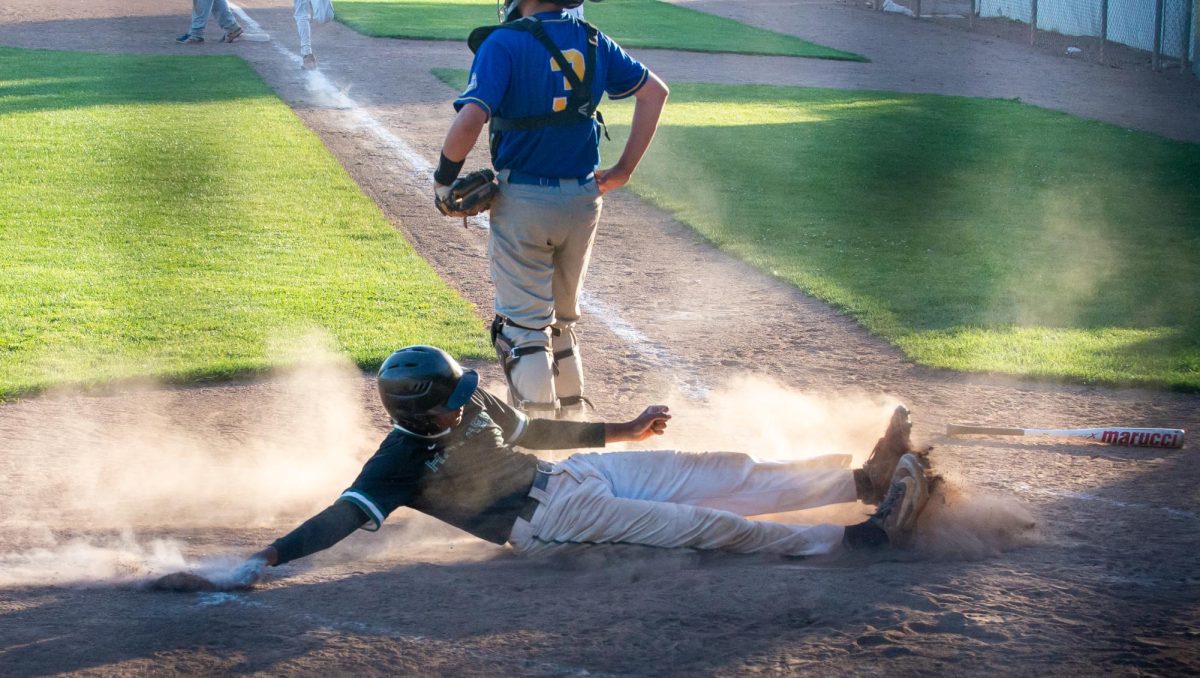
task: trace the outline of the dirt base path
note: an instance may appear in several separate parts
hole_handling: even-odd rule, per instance
[[[918,414],[917,437],[938,445],[937,464],[974,492],[1022,499],[1041,524],[1042,544],[979,559],[1005,535],[939,558],[819,563],[615,551],[552,562],[518,562],[501,549],[456,540],[430,521],[410,517],[375,539],[366,534],[285,572],[256,594],[155,595],[126,589],[20,585],[0,589],[0,660],[16,672],[243,673],[659,674],[917,671],[1111,673],[1195,671],[1200,665],[1194,555],[1200,545],[1197,472],[1190,450],[1167,452],[1051,442],[970,442],[938,435],[951,420],[1036,425],[1122,423],[1200,428],[1200,396],[1025,382],[921,369],[818,302],[714,250],[669,216],[619,192],[607,199],[581,326],[591,392],[603,417],[623,417],[659,397],[703,413],[699,399],[741,374],[765,375],[793,390],[877,405],[872,399],[904,400]],[[242,5],[273,40],[184,49],[170,41],[187,23],[151,0],[15,1],[0,8],[0,45],[64,49],[241,55],[290,104],[442,276],[489,316],[485,231],[436,217],[429,205],[428,172],[450,118],[451,91],[428,73],[432,67],[465,67],[470,57],[462,44],[369,39],[334,24],[314,33],[321,75],[300,72],[289,2],[257,0]],[[974,44],[968,34],[828,3],[711,3],[692,3],[868,56],[872,64],[640,51],[636,54],[669,81],[762,82],[1006,96],[1197,141],[1196,84],[1062,60],[1001,43]],[[110,448],[146,417],[146,391],[49,396],[0,408],[0,432],[14,451],[0,465],[11,486],[69,492],[79,444]],[[286,403],[297,394],[280,380],[154,392],[156,418],[217,448],[238,450],[263,440],[290,441]],[[273,515],[237,518],[254,496],[205,522],[190,511],[127,518],[138,539],[171,536],[188,556],[253,550],[340,490],[348,479],[331,473],[328,491]],[[71,537],[105,535],[103,517],[60,511],[57,503],[13,489],[0,492],[0,508],[27,521],[0,529],[0,552],[31,559],[31,523],[47,525],[59,549]],[[749,445],[743,426],[795,424],[790,400],[776,399],[710,433],[706,447]],[[378,434],[380,415],[368,377],[353,375],[337,383],[368,434]],[[992,530],[1011,505],[981,497],[974,528]],[[852,433],[867,445],[884,420],[874,415]],[[138,540],[125,566],[135,580],[142,568]],[[64,412],[86,416],[88,427],[75,426]],[[369,442],[354,441],[353,454],[369,454]],[[495,365],[481,365],[488,379],[500,381]],[[664,444],[687,446],[683,433]]]

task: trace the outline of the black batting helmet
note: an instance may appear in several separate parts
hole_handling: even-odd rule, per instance
[[[424,424],[432,416],[449,412],[462,407],[471,397],[478,385],[478,374],[473,370],[465,369],[443,350],[431,346],[416,345],[398,349],[384,361],[378,372],[377,383],[382,403],[393,420],[401,424]]]

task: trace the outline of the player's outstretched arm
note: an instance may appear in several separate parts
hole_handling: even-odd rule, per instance
[[[649,72],[645,83],[633,96],[635,100],[635,107],[629,137],[619,160],[612,168],[596,171],[596,179],[599,189],[602,194],[622,186],[627,182],[637,167],[649,146],[657,129],[660,116],[669,95],[669,90],[664,82],[653,73]]]
[[[661,435],[665,432],[668,422],[671,418],[668,407],[664,405],[654,405],[647,407],[636,419],[622,423],[605,423],[605,443],[632,442],[638,442],[655,435]]]

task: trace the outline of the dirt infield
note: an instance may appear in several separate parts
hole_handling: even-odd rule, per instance
[[[51,394],[0,407],[0,479],[0,665],[6,675],[215,673],[533,675],[988,673],[1187,674],[1200,670],[1200,591],[1193,562],[1200,543],[1195,441],[1179,452],[1048,441],[974,441],[941,436],[948,421],[1022,425],[1163,425],[1200,431],[1200,396],[966,376],[919,368],[823,305],[715,251],[670,217],[621,192],[607,199],[581,326],[592,393],[602,416],[626,417],[651,400],[667,399],[682,414],[665,446],[805,454],[829,448],[866,452],[895,401],[907,402],[917,415],[916,437],[937,446],[935,461],[969,497],[946,509],[944,538],[912,556],[818,562],[605,550],[528,563],[415,515],[396,516],[379,535],[358,534],[335,549],[277,572],[255,593],[153,594],[137,588],[147,575],[182,562],[252,552],[340,493],[383,427],[370,379],[338,364],[257,382],[165,389],[133,384],[94,394]],[[432,67],[466,67],[465,45],[365,38],[334,24],[313,35],[322,76],[300,72],[290,2],[257,0],[242,5],[273,40],[186,48],[171,40],[186,27],[185,9],[150,0],[17,0],[0,6],[0,45],[64,49],[241,55],[288,102],[445,279],[487,314],[491,299],[483,231],[439,218],[430,207],[427,173],[450,119],[451,92],[428,72]],[[834,2],[682,3],[869,56],[871,64],[640,50],[636,54],[665,79],[779,83],[1009,97],[1182,139],[1200,141],[1200,87],[1178,77],[1067,60],[995,39]],[[851,521],[863,507],[849,506],[820,517]],[[478,365],[493,384],[501,381],[496,366]],[[837,420],[834,432],[817,426],[825,416]]]

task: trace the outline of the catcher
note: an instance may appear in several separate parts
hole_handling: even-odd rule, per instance
[[[237,586],[250,587],[267,567],[293,561],[330,547],[359,529],[378,530],[392,512],[406,505],[495,544],[508,544],[519,554],[547,553],[568,544],[627,544],[797,556],[828,554],[844,549],[908,545],[929,494],[928,449],[918,451],[910,441],[911,424],[906,408],[897,407],[886,432],[860,469],[828,468],[828,458],[796,462],[758,462],[741,453],[685,453],[672,451],[580,453],[554,465],[514,449],[515,444],[528,449],[600,448],[609,443],[642,441],[664,432],[671,417],[666,406],[650,406],[630,422],[594,423],[529,418],[478,387],[477,373],[464,369],[444,351],[430,346],[408,346],[393,353],[378,370],[378,390],[394,427],[354,481],[333,504],[250,558],[237,575]],[[867,521],[854,525],[799,525],[750,520],[745,517],[857,500],[877,506]],[[193,575],[179,572],[159,580],[157,588],[193,590],[215,586]]]
[[[507,378],[509,403],[534,416],[581,418],[585,407],[583,368],[574,326],[580,317],[579,301],[602,207],[602,195],[627,183],[653,140],[669,91],[662,81],[603,32],[565,12],[581,6],[584,0],[505,0],[500,24],[473,30],[467,44],[475,55],[467,86],[453,103],[457,112],[445,138],[434,179],[435,204],[444,215],[465,217],[490,209],[489,250],[491,277],[495,290],[492,340]],[[599,138],[606,133],[597,105],[606,94],[610,100],[633,97],[635,104],[628,137],[617,162],[600,170]],[[488,128],[493,172],[486,170],[458,177],[485,124]]]

